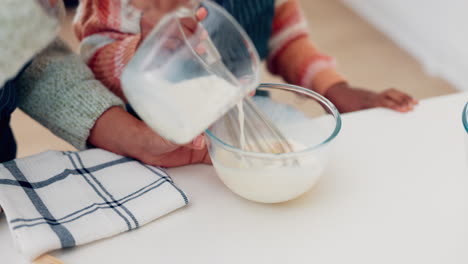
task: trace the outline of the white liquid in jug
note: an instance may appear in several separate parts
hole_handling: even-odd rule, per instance
[[[238,97],[239,89],[223,79],[216,76],[206,76],[176,83],[170,83],[150,74],[142,76],[129,74],[126,82],[132,85],[126,89],[125,94],[135,110],[142,119],[146,123],[163,137],[180,144],[184,144],[188,143],[196,136],[204,131],[209,125],[220,117],[222,113],[227,111],[233,100]]]

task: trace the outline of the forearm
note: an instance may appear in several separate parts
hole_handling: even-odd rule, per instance
[[[142,146],[150,142],[140,142],[148,136],[144,134],[151,133],[151,132],[143,123],[129,114],[122,107],[111,107],[103,113],[99,120],[94,125],[89,136],[88,141],[91,144],[96,147],[104,149],[121,155],[133,157],[138,157],[138,153]],[[130,143],[129,140],[133,140]]]
[[[295,0],[284,1],[284,2],[276,7],[273,25],[273,33],[270,42],[270,46],[271,52],[269,58],[269,67],[270,71],[283,77],[287,82],[291,83],[312,89],[322,94],[326,93],[327,89],[333,85],[341,82],[345,82],[344,78],[336,72],[334,59],[321,53],[310,39],[307,24],[300,10],[299,3]]]
[[[108,109],[113,106],[123,106],[123,102],[106,89],[100,82],[95,79],[92,73],[79,56],[72,53],[61,41],[56,41],[36,57],[32,63],[18,79],[18,89],[19,105],[22,110],[60,137],[66,140],[79,149],[84,149],[92,127],[98,118]]]

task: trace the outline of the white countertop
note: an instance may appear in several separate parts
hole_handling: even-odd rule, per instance
[[[116,237],[73,249],[51,253],[68,264],[129,263],[271,263],[300,263],[341,264],[345,263],[378,264],[442,264],[468,264],[468,170],[463,142],[464,132],[461,121],[461,112],[468,98],[468,92],[423,101],[413,114],[400,114],[382,109],[374,109],[343,116],[343,129],[335,144],[335,150],[328,169],[313,190],[293,202],[276,205],[255,204],[238,197],[224,187],[211,167],[200,165],[169,170],[175,181],[189,195],[190,205],[139,229]],[[0,263],[21,263],[19,255],[14,251],[4,217],[0,217]]]

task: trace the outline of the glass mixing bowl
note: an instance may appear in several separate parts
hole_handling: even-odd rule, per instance
[[[226,123],[226,119],[221,119],[217,121],[206,131],[209,153],[218,175],[225,185],[236,194],[249,200],[265,203],[276,203],[291,200],[301,195],[313,187],[323,172],[327,163],[332,141],[336,138],[341,128],[341,120],[339,112],[332,103],[322,96],[312,91],[297,86],[282,84],[261,84],[252,100],[264,112],[293,146],[293,152],[277,154],[258,151],[254,152],[242,150],[236,147],[238,140],[232,136],[232,128]],[[275,144],[271,139],[263,137],[261,131],[246,131],[246,137],[254,137],[254,141],[261,143],[267,142]]]

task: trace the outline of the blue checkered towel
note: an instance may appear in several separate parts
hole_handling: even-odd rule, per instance
[[[0,165],[0,205],[4,210],[13,237],[19,250],[31,260],[51,250],[76,246],[137,228],[144,224],[181,207],[187,204],[187,198],[183,192],[175,186],[168,174],[160,168],[145,165],[135,160],[127,158],[99,149],[93,149],[80,152],[65,152],[51,151],[5,163]]]

